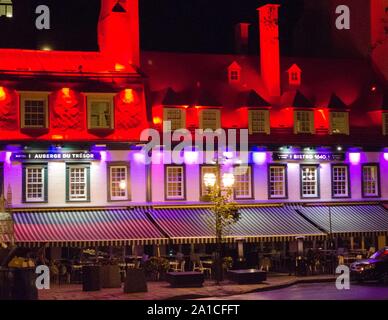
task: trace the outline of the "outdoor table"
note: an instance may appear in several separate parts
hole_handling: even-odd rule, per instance
[[[178,269],[179,265],[179,262],[175,261],[170,261],[169,264],[171,269]]]

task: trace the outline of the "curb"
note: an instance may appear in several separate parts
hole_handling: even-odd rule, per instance
[[[282,284],[274,285],[262,288],[259,288],[247,291],[230,294],[220,295],[216,296],[212,295],[201,295],[197,294],[187,295],[182,295],[169,298],[165,299],[166,301],[175,300],[191,300],[196,299],[209,298],[213,297],[216,298],[221,297],[223,298],[237,295],[241,295],[259,292],[264,292],[282,289],[296,285],[300,284],[319,283],[324,283],[334,281],[335,277],[331,278],[313,279],[296,279]]]

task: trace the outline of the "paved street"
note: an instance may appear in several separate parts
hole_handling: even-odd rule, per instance
[[[388,300],[388,286],[384,286],[377,284],[352,284],[350,290],[346,291],[340,291],[336,289],[334,282],[332,283],[301,284],[282,289],[264,292],[253,293],[219,298],[217,299],[228,300]]]

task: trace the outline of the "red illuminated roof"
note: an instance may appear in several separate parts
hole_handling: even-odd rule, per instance
[[[131,65],[124,66],[116,65],[111,59],[98,52],[84,52],[62,51],[45,51],[31,50],[9,49],[0,49],[0,72],[24,72],[77,73],[104,73],[121,71],[127,73],[137,73]]]

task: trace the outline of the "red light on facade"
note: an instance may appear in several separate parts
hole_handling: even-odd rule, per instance
[[[4,87],[0,87],[0,101],[4,101],[6,98],[6,93]]]
[[[188,109],[190,107],[187,105],[181,106],[185,109]]]
[[[70,98],[70,89],[68,88],[62,88],[62,91],[61,89],[63,96],[63,98]]]
[[[52,135],[52,140],[63,140],[64,139],[63,135]]]
[[[158,125],[162,124],[162,119],[159,117],[154,117],[153,120],[154,125]]]
[[[121,64],[117,63],[115,65],[115,71],[120,72],[120,71],[124,71],[125,70],[125,66]]]
[[[129,103],[133,103],[134,101],[134,93],[133,89],[125,89],[124,91],[123,102],[129,104]]]

